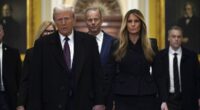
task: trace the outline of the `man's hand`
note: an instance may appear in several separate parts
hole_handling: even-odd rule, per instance
[[[198,100],[199,110],[200,110],[200,97]]]
[[[105,106],[103,105],[95,105],[92,110],[105,110]]]
[[[19,106],[15,109],[18,110],[25,110],[24,106]]]
[[[165,102],[164,101],[161,105],[161,110],[168,110],[167,103]]]

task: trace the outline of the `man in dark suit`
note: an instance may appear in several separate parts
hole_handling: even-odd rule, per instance
[[[199,64],[197,54],[189,50],[182,47],[181,44],[183,36],[181,28],[177,26],[173,26],[168,32],[169,47],[165,49],[158,53],[155,59],[153,71],[154,72],[158,87],[159,91],[159,94],[162,102],[161,106],[161,110],[198,110],[198,102],[200,105],[200,77]]]
[[[4,35],[3,25],[4,24],[0,23],[0,110],[15,110],[16,106],[17,93],[19,84],[21,69],[21,64],[20,55],[18,51],[18,50],[12,48],[8,46],[2,42]]]
[[[100,54],[101,62],[103,68],[104,74],[104,78],[105,84],[104,91],[107,98],[106,101],[107,104],[106,105],[107,110],[111,110],[112,108],[112,100],[111,87],[109,86],[110,82],[109,78],[111,78],[110,69],[112,69],[108,67],[108,60],[111,56],[110,51],[111,51],[111,47],[113,43],[114,39],[113,37],[103,31],[102,32],[101,26],[103,22],[102,14],[101,10],[97,7],[93,7],[86,9],[85,14],[86,24],[88,28],[88,33],[96,38],[97,43],[98,45],[98,49]]]
[[[19,22],[16,21],[16,19],[14,19],[13,14],[13,9],[11,5],[12,4],[6,3],[4,5],[3,3],[2,10],[2,18],[0,20],[3,24],[5,35],[4,39],[4,43],[5,43],[10,46],[18,49],[21,51],[25,48],[24,44],[25,40],[23,40],[25,36],[25,33],[23,37],[22,34],[23,36],[22,32],[21,27],[19,23]]]
[[[51,35],[47,37],[41,38],[35,42],[32,59],[31,70],[30,84],[29,95],[28,99],[27,110],[92,110],[105,110],[104,102],[104,98],[102,92],[103,88],[102,86],[103,78],[101,69],[100,58],[98,51],[97,45],[95,39],[88,34],[80,32],[75,31],[73,28],[75,22],[75,18],[74,11],[72,7],[68,7],[61,5],[54,8],[53,17],[55,23],[58,29],[58,31]]]
[[[183,31],[183,35],[185,39],[185,43],[183,43],[183,47],[184,46],[198,53],[200,53],[200,30],[199,32],[200,24],[200,17],[196,15],[195,14],[195,8],[192,2],[186,2],[184,6],[184,15],[178,20],[177,25],[181,27]]]
[[[25,56],[24,58],[22,70],[20,84],[18,93],[17,102],[17,109],[15,110],[26,110],[26,107],[28,92],[29,85],[28,82],[29,84],[30,64],[33,53],[33,48],[30,48],[26,50]],[[56,30],[56,28],[54,24],[52,24],[54,23],[49,21],[45,21],[40,25],[40,29],[39,27],[37,34],[38,33],[36,37],[38,40],[38,38],[47,36],[55,32]]]

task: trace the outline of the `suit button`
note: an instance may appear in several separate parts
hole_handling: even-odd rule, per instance
[[[69,96],[71,97],[73,94],[72,90],[69,90]]]
[[[62,91],[66,88],[63,86],[61,86],[60,89]]]
[[[61,109],[62,107],[61,103],[60,105],[59,103],[58,108]]]

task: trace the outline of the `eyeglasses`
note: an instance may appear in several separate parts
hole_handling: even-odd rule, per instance
[[[55,30],[44,30],[44,32],[51,33],[55,32],[53,31]]]

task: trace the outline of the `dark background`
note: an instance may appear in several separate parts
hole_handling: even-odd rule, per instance
[[[17,40],[15,41],[17,45],[18,46],[14,45],[11,45],[13,44],[9,45],[9,46],[19,49],[21,53],[24,53],[26,49],[26,34],[27,36],[26,32],[27,33],[26,29],[27,31],[26,26],[26,0],[0,0],[0,20],[2,17],[2,5],[4,5],[6,3],[11,4],[13,10],[12,12],[12,16],[14,19],[19,25],[19,29],[20,33],[19,31],[20,35],[19,36],[15,36],[15,35],[11,37],[17,37]]]
[[[197,15],[199,18],[200,14],[200,0],[166,0],[165,3],[166,1],[165,6],[165,16],[166,28],[166,32],[165,30],[166,34],[165,33],[166,37],[166,41],[165,39],[166,43],[165,42],[166,46],[168,46],[168,42],[167,37],[168,33],[167,33],[170,27],[176,24],[177,24],[178,19],[183,16],[184,12],[184,6],[186,2],[192,2],[194,6],[194,11],[196,16]]]

